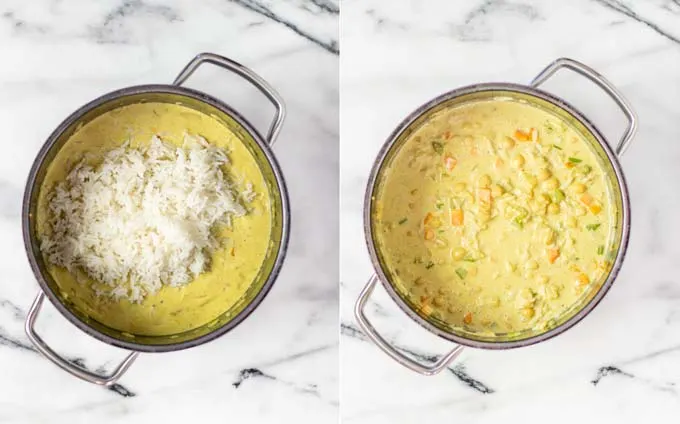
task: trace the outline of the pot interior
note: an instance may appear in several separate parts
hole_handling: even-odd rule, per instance
[[[282,178],[275,160],[257,132],[235,112],[222,103],[200,92],[172,86],[143,86],[126,89],[106,95],[85,106],[66,119],[52,135],[37,158],[28,183],[24,203],[24,231],[28,254],[35,273],[43,289],[60,311],[71,321],[90,334],[104,341],[122,347],[146,351],[162,351],[188,347],[205,342],[231,329],[251,313],[267,293],[277,274],[284,255],[287,235],[287,200]],[[161,103],[181,105],[213,118],[235,135],[251,155],[263,178],[271,208],[270,238],[261,264],[254,279],[241,296],[231,307],[212,319],[191,329],[174,334],[155,335],[135,334],[110,327],[95,319],[75,303],[71,297],[62,290],[51,274],[40,250],[37,227],[40,190],[51,163],[71,136],[93,120],[108,112],[126,106],[144,103]]]
[[[509,84],[483,84],[458,90],[443,95],[420,108],[402,123],[383,148],[375,165],[366,196],[366,230],[367,242],[379,276],[388,292],[404,311],[422,326],[446,339],[470,346],[496,349],[520,346],[538,342],[559,333],[577,322],[591,310],[605,294],[618,272],[627,242],[628,234],[628,203],[625,182],[619,168],[618,162],[600,134],[589,122],[568,104],[543,92],[526,87]],[[606,189],[609,193],[608,199],[614,205],[613,233],[610,257],[611,267],[601,280],[592,282],[579,298],[556,319],[551,320],[540,328],[510,332],[474,332],[442,320],[435,314],[428,313],[409,295],[408,290],[399,283],[395,273],[386,260],[386,253],[377,236],[377,206],[382,195],[387,172],[402,147],[412,139],[412,135],[437,114],[445,110],[474,102],[496,99],[512,99],[542,110],[564,122],[582,136],[594,153],[604,174]]]

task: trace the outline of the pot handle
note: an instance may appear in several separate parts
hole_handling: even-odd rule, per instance
[[[385,340],[376,330],[366,317],[364,311],[366,304],[376,285],[379,280],[377,276],[373,275],[368,282],[360,294],[355,305],[354,313],[358,323],[366,336],[384,352],[397,362],[409,369],[422,375],[429,376],[437,374],[443,370],[454,360],[459,356],[464,346],[458,345],[447,354],[431,365],[424,365],[406,356]]]
[[[25,331],[29,339],[38,351],[44,356],[62,369],[83,380],[95,384],[109,387],[120,379],[133,363],[139,354],[139,352],[131,352],[109,376],[103,376],[89,371],[70,362],[58,354],[47,345],[35,331],[35,323],[46,295],[41,291],[37,296],[32,305],[27,315],[25,326]]]
[[[628,102],[623,96],[621,92],[608,80],[590,67],[580,62],[567,58],[559,58],[550,64],[535,77],[531,83],[531,86],[538,87],[546,81],[561,68],[569,69],[587,78],[596,84],[606,92],[617,104],[623,112],[628,121],[628,125],[615,150],[616,155],[620,157],[625,152],[637,130],[638,118]]]
[[[267,140],[270,145],[273,145],[281,129],[286,113],[284,102],[280,95],[262,78],[252,70],[228,58],[212,53],[200,53],[189,62],[174,80],[173,84],[178,86],[183,84],[196,70],[202,63],[210,63],[228,70],[240,76],[250,82],[264,94],[273,104],[276,110],[276,115],[270,126],[267,136]]]

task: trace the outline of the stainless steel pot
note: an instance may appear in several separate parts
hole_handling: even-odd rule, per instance
[[[23,199],[22,225],[25,247],[32,270],[42,290],[38,295],[29,311],[25,325],[26,334],[38,351],[57,365],[71,374],[88,382],[108,386],[120,379],[141,352],[163,352],[179,350],[200,345],[223,335],[241,323],[262,301],[275,281],[285,257],[289,234],[289,202],[284,179],[271,148],[279,133],[285,117],[285,108],[282,98],[268,83],[251,70],[227,58],[209,53],[203,53],[196,56],[179,74],[171,85],[144,85],[125,88],[104,95],[81,107],[60,124],[47,140],[34,162],[29,175]],[[48,166],[59,150],[76,130],[93,119],[115,108],[140,102],[153,102],[178,103],[202,113],[215,117],[234,132],[254,156],[266,181],[272,204],[272,236],[269,249],[258,275],[244,296],[231,310],[227,311],[213,322],[180,334],[158,337],[128,334],[108,327],[90,318],[71,303],[60,291],[47,269],[40,251],[36,230],[36,210],[39,191]],[[44,342],[35,330],[35,324],[46,295],[62,315],[86,333],[108,344],[132,351],[110,375],[101,375],[87,370],[65,359]],[[210,63],[237,74],[257,87],[275,105],[275,117],[265,138],[240,114],[225,103],[200,91],[181,86],[203,63]]]
[[[433,375],[439,373],[458,357],[464,346],[483,349],[506,349],[526,346],[546,340],[567,330],[591,312],[605,295],[613,283],[619,271],[626,252],[630,229],[630,208],[628,191],[618,158],[624,153],[636,132],[637,118],[629,104],[612,84],[588,66],[570,59],[561,58],[547,66],[528,86],[508,83],[489,83],[464,87],[445,93],[421,106],[405,119],[401,123],[388,138],[379,153],[370,175],[364,201],[364,232],[369,252],[376,272],[361,292],[355,306],[355,316],[360,326],[369,339],[392,358],[404,366],[423,375]],[[615,247],[616,255],[611,269],[605,281],[579,304],[575,305],[551,328],[546,331],[535,331],[519,336],[476,336],[458,333],[422,314],[415,307],[391,282],[390,271],[381,261],[374,236],[372,218],[376,192],[386,166],[411,133],[434,113],[446,108],[481,99],[492,98],[501,96],[516,98],[550,111],[568,122],[583,134],[593,147],[605,168],[605,173],[614,192],[612,196],[618,210]],[[423,364],[407,356],[384,339],[368,320],[365,314],[366,304],[379,281],[386,291],[402,310],[416,322],[434,334],[457,344],[452,350],[431,364]],[[627,128],[613,151],[597,128],[578,110],[563,100],[537,88],[562,68],[572,70],[594,82],[608,94],[622,110],[628,121]]]

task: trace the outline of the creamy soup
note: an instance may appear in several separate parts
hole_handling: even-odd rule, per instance
[[[71,169],[84,158],[90,163],[95,164],[100,161],[104,153],[118,147],[128,141],[134,147],[149,143],[153,135],[158,135],[166,142],[181,146],[185,133],[196,134],[228,152],[230,163],[224,170],[236,186],[236,191],[244,191],[243,184],[251,183],[256,196],[248,205],[248,214],[234,218],[231,226],[217,229],[220,238],[225,240],[224,246],[212,255],[210,269],[186,285],[179,287],[164,286],[157,294],[147,296],[141,303],[132,303],[126,300],[113,300],[109,297],[96,295],[94,288],[99,284],[82,273],[72,274],[62,268],[48,264],[49,271],[64,296],[86,315],[105,325],[130,334],[157,336],[177,334],[209,323],[233,307],[245,293],[257,275],[269,246],[271,226],[270,198],[264,178],[253,156],[235,134],[216,119],[180,105],[161,103],[146,103],[125,106],[103,114],[76,131],[59,152],[49,167],[40,191],[37,214],[37,228],[39,237],[46,230],[48,193],[55,184],[63,180]]]
[[[398,290],[426,316],[432,316],[456,329],[486,334],[513,333],[547,327],[604,279],[610,267],[615,212],[603,170],[586,140],[566,123],[549,112],[512,99],[495,99],[476,102],[440,111],[408,137],[386,168],[376,196],[373,211],[373,226],[379,253]]]

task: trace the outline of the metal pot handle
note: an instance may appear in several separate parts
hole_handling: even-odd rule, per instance
[[[406,356],[385,340],[376,330],[366,317],[364,311],[366,304],[376,285],[379,280],[377,276],[373,275],[368,282],[360,294],[355,305],[354,313],[358,323],[366,336],[384,352],[397,362],[409,369],[423,375],[429,376],[437,374],[443,370],[454,360],[459,356],[464,346],[458,345],[447,354],[431,365],[424,365]]]
[[[267,140],[270,145],[273,145],[281,129],[286,113],[284,102],[280,95],[262,78],[252,70],[228,58],[212,53],[200,53],[189,63],[184,68],[175,79],[173,85],[181,85],[193,74],[200,65],[207,62],[218,66],[228,70],[242,77],[251,83],[263,93],[273,104],[276,110],[276,114],[274,119],[270,126],[267,136]]]
[[[139,352],[131,352],[110,375],[104,376],[91,372],[68,361],[50,348],[35,331],[35,323],[46,295],[41,291],[37,296],[32,305],[27,315],[25,326],[25,331],[29,339],[40,353],[59,367],[73,375],[85,381],[95,384],[105,386],[110,386],[117,382],[125,373],[133,363],[139,354]]]
[[[615,153],[620,157],[628,147],[632,139],[636,132],[638,119],[627,100],[623,96],[621,92],[610,82],[604,77],[588,66],[572,59],[566,58],[559,58],[550,64],[533,79],[531,86],[536,87],[540,86],[561,68],[567,68],[580,74],[596,84],[606,92],[617,104],[623,112],[628,121],[628,126],[615,149]]]

